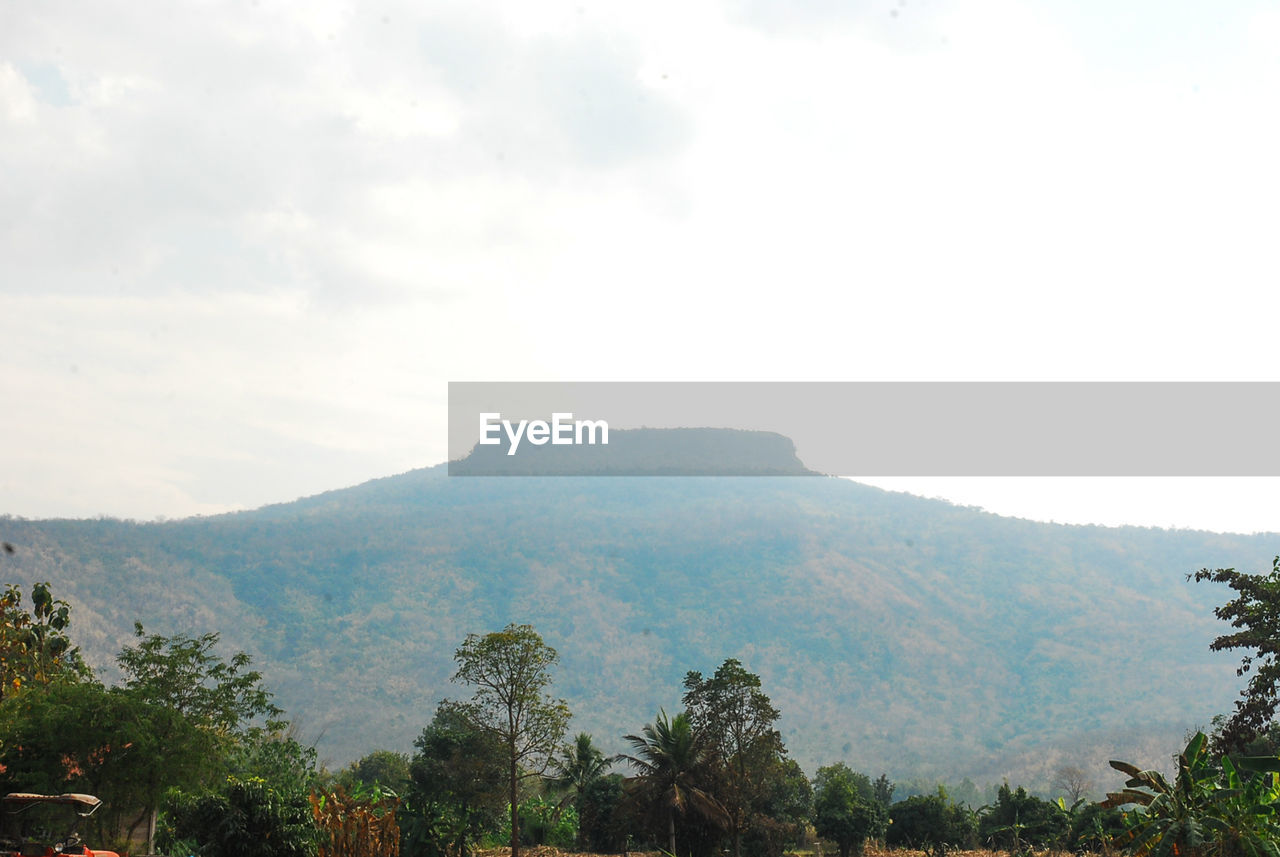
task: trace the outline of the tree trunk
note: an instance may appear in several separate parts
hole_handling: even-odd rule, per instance
[[[510,768],[510,800],[511,822],[511,857],[519,857],[520,841],[517,772],[517,763],[513,746],[511,751]]]
[[[675,815],[674,810],[669,810],[668,817],[669,850],[671,857],[675,857],[676,853],[675,823],[674,821]]]

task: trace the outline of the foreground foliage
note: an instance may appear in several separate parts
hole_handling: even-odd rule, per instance
[[[977,830],[979,840],[984,844],[1013,853],[1022,853],[1032,848],[1055,848],[1064,843],[1070,827],[1069,817],[1059,806],[1029,794],[1023,786],[1013,789],[1006,783],[999,788],[996,802],[979,818]]]
[[[244,780],[229,778],[224,788],[218,792],[180,799],[169,808],[170,827],[160,845],[170,853],[200,854],[204,857],[315,857],[318,833],[308,796],[300,790],[280,792],[257,777]]]
[[[1115,840],[1126,853],[1146,857],[1280,857],[1280,817],[1280,757],[1243,757],[1233,761],[1224,755],[1217,764],[1210,759],[1207,736],[1198,732],[1176,758],[1177,769],[1172,783],[1157,771],[1140,769],[1126,762],[1112,761],[1111,766],[1131,777],[1121,792],[1109,793],[1103,807],[1134,806],[1129,830]]]

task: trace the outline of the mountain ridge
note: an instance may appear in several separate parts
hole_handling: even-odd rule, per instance
[[[2,537],[19,547],[7,571],[23,583],[44,579],[73,604],[75,638],[98,666],[129,641],[134,618],[158,633],[221,631],[227,647],[249,651],[281,703],[329,757],[341,763],[379,746],[407,750],[440,699],[466,694],[450,682],[453,651],[467,633],[494,630],[511,621],[530,621],[562,655],[556,686],[577,714],[573,728],[591,730],[605,749],[621,749],[620,736],[678,705],[682,675],[736,657],[760,676],[777,706],[788,745],[807,770],[841,759],[860,769],[912,776],[1035,782],[1066,761],[1099,771],[1109,757],[1159,762],[1184,731],[1231,707],[1237,687],[1233,659],[1207,651],[1221,625],[1210,615],[1223,593],[1186,582],[1185,574],[1205,566],[1264,570],[1280,547],[1280,536],[1040,523],[830,478],[531,477],[469,479],[446,476],[447,465],[437,465],[254,510],[150,524],[107,520],[0,521]],[[1143,664],[1142,694],[1133,693],[1132,664]]]

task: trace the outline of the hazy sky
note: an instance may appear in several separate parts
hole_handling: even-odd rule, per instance
[[[1280,14],[1272,3],[888,0],[559,2],[72,3],[14,0],[0,15],[0,449],[0,511],[25,516],[177,517],[285,500],[444,460],[447,380],[1276,380],[1280,211]],[[910,482],[910,489],[1025,516],[1245,530],[1280,529],[1280,480],[1026,480]]]

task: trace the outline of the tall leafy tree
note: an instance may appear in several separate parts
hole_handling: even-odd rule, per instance
[[[626,850],[627,836],[631,829],[629,809],[623,775],[612,772],[594,780],[585,790],[577,801],[580,838],[579,848],[594,853],[619,853]]]
[[[762,690],[760,678],[745,669],[738,660],[731,658],[724,661],[712,677],[706,678],[699,672],[691,671],[686,676],[684,702],[695,727],[704,732],[712,743],[719,764],[721,785],[718,795],[728,815],[733,857],[741,857],[742,835],[757,805],[767,793],[770,775],[777,770],[777,761],[786,753],[780,735],[773,725],[780,714]]]
[[[317,769],[317,753],[315,748],[299,741],[295,734],[295,729],[291,723],[286,730],[251,729],[236,740],[224,766],[229,776],[244,780],[260,777],[270,786],[281,792],[298,787],[309,792],[319,784],[320,775]]]
[[[693,814],[721,827],[728,824],[728,815],[721,803],[706,787],[711,778],[711,764],[714,758],[712,746],[696,731],[688,714],[684,711],[669,719],[665,711],[661,711],[653,724],[646,724],[638,735],[623,736],[632,745],[633,753],[620,757],[636,768],[642,789],[648,794],[650,805],[662,815],[667,827],[668,849],[672,856],[676,854],[676,817]]]
[[[893,804],[892,797],[895,790],[895,785],[888,779],[887,774],[883,773],[874,781],[873,786],[874,795],[876,799],[884,808],[888,809]]]
[[[452,680],[466,683],[476,688],[472,700],[461,708],[476,727],[498,739],[505,748],[511,821],[512,857],[519,857],[519,784],[522,778],[541,776],[546,770],[567,726],[570,714],[565,700],[552,698],[547,692],[552,680],[551,669],[558,661],[557,651],[545,643],[531,625],[518,625],[513,623],[498,631],[483,635],[470,634],[455,653],[456,672]]]
[[[381,749],[372,751],[351,765],[338,776],[338,784],[350,789],[360,786],[370,787],[377,786],[390,790],[396,794],[400,794],[408,783],[410,778],[410,758],[405,754]]]
[[[585,732],[577,734],[572,742],[564,745],[551,765],[552,773],[548,778],[549,785],[572,796],[580,794],[594,781],[604,775],[612,764],[613,760],[607,757],[595,746],[591,735]]]
[[[1235,632],[1217,637],[1210,645],[1212,651],[1246,650],[1237,672],[1239,676],[1251,675],[1235,706],[1235,711],[1216,735],[1217,749],[1223,752],[1240,751],[1251,741],[1266,730],[1280,705],[1280,556],[1276,556],[1270,574],[1254,575],[1227,568],[1212,570],[1202,569],[1194,574],[1195,582],[1208,581],[1226,584],[1238,595],[1214,611],[1217,618],[1230,622]]]

